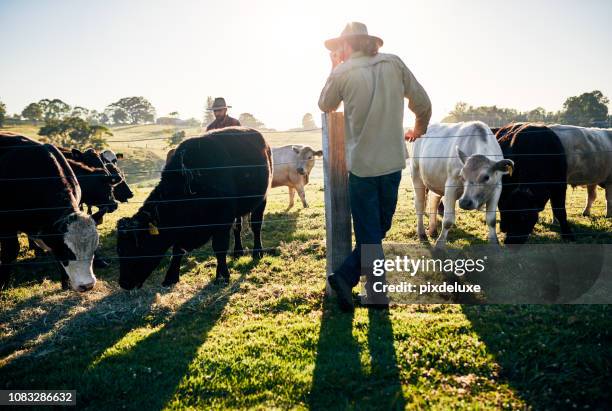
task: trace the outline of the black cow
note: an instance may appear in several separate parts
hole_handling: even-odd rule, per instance
[[[113,177],[111,181],[113,196],[115,200],[122,202],[126,202],[133,197],[133,193],[125,180],[125,177],[115,161],[111,161],[105,156],[101,155],[91,148],[84,151],[83,152],[77,149],[58,148],[68,160],[75,160],[95,169],[103,168]],[[106,211],[103,207],[98,214],[100,221]],[[91,204],[84,200],[82,201],[89,206],[89,211],[91,214]],[[84,186],[82,191],[86,190]]]
[[[88,207],[95,206],[106,212],[112,212],[116,210],[118,206],[113,195],[113,186],[119,182],[119,177],[111,175],[105,167],[101,168],[97,168],[91,167],[81,162],[67,158],[67,162],[74,172],[76,176],[82,191],[81,204],[86,204]]]
[[[212,246],[217,258],[216,281],[229,282],[229,271],[226,263],[231,227],[237,217],[252,213],[252,228],[255,240],[253,259],[262,256],[261,228],[267,195],[272,177],[272,165],[271,150],[261,134],[253,129],[238,127],[210,131],[203,136],[189,139],[180,144],[162,173],[161,180],[135,215],[130,218],[122,218],[118,223],[117,251],[120,259],[120,286],[126,289],[139,288],[158,265],[169,248],[173,247],[173,257],[163,283],[169,285],[178,282],[182,254],[202,246],[212,238]]]
[[[504,176],[502,193],[498,204],[500,212],[500,230],[506,233],[505,244],[522,244],[526,242],[538,219],[539,212],[543,210],[546,204],[550,200],[553,213],[559,222],[563,239],[574,240],[574,236],[568,223],[565,209],[567,165],[564,149],[557,135],[545,126],[531,124],[519,123],[503,127],[498,130],[496,136],[505,157],[514,161],[516,171],[511,175]]]
[[[97,225],[102,223],[104,215],[108,212],[114,212],[118,207],[116,200],[114,196],[115,188],[122,183],[122,176],[118,173],[116,167],[110,172],[109,167],[114,165],[110,164],[107,165],[96,151],[90,148],[82,152],[77,149],[70,149],[58,147],[58,149],[63,155],[74,172],[81,188],[81,198],[80,205],[87,205],[88,213],[92,216]],[[110,263],[96,252],[94,260],[94,267],[99,268],[109,267]],[[29,241],[29,247],[35,250],[37,254],[42,254],[41,248],[46,249],[43,243]],[[98,211],[92,215],[91,209],[94,206],[98,207]]]
[[[19,250],[18,232],[23,232],[33,237],[42,239],[60,264],[74,290],[85,291],[94,287],[96,281],[92,268],[93,255],[99,240],[93,219],[79,210],[78,206],[81,195],[80,187],[73,171],[62,154],[51,144],[42,144],[23,136],[4,132],[0,136],[0,286],[4,287],[8,284],[12,267],[17,257]]]

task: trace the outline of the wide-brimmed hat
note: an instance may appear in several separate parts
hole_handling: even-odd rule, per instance
[[[377,44],[380,48],[383,44],[383,40],[378,37],[369,35],[368,32],[367,27],[365,24],[358,22],[349,22],[346,26],[339,37],[330,39],[324,42],[326,48],[332,51],[336,50],[339,43],[343,40],[350,38],[361,37],[373,39]]]
[[[209,111],[219,110],[222,109],[231,108],[232,106],[227,105],[225,99],[222,97],[219,97],[215,98],[212,106],[207,109]]]

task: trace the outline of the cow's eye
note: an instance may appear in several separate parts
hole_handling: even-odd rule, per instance
[[[485,182],[489,181],[489,177],[490,176],[486,175],[482,177],[481,181],[484,183],[487,183]]]

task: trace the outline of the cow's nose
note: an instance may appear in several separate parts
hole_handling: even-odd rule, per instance
[[[472,200],[463,198],[459,200],[459,204],[460,208],[467,210],[470,210],[474,208],[474,203]]]
[[[302,175],[304,175],[304,170],[301,166],[300,168],[297,168],[297,172]]]
[[[83,292],[88,291],[94,288],[95,282],[92,282],[87,284],[81,285],[78,287],[78,291]]]

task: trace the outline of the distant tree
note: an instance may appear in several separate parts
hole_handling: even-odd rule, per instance
[[[114,114],[118,108],[122,110],[127,114],[127,119],[123,119],[123,114],[118,116],[122,120],[118,123],[140,124],[153,122],[155,118],[155,109],[151,103],[148,100],[141,96],[125,97],[107,106],[105,111],[109,111]],[[114,116],[110,116],[115,121]]]
[[[239,120],[242,126],[249,127],[256,129],[263,129],[265,128],[265,124],[259,120],[254,117],[253,114],[249,113],[243,113],[239,115]]]
[[[177,119],[179,118],[179,114],[178,111],[173,111],[168,114],[168,117],[172,118]]]
[[[184,140],[186,136],[186,132],[184,130],[180,130],[173,133],[167,140],[167,144],[169,148],[173,148],[179,144]]]
[[[5,120],[6,116],[6,104],[0,101],[0,127],[3,127],[4,125]]]
[[[41,108],[43,113],[43,117],[45,121],[55,120],[59,120],[65,117],[70,113],[71,107],[66,103],[61,100],[56,98],[51,100],[49,99],[43,99],[38,102]]]
[[[200,126],[200,121],[193,117],[188,119],[187,119],[185,124],[190,127],[196,127]]]
[[[579,126],[590,126],[593,122],[607,121],[609,99],[603,95],[602,91],[596,90],[595,91],[584,93],[578,96],[569,97],[564,103],[563,108],[562,119],[564,123]]]
[[[94,109],[90,111],[89,110],[86,120],[89,124],[96,125],[102,124],[101,123],[101,113]]]
[[[23,118],[36,122],[42,120],[43,116],[43,111],[39,103],[33,102],[24,108],[21,114]]]
[[[113,106],[109,106],[105,112],[108,112],[106,116],[112,120],[113,124],[127,124],[129,121],[129,115],[126,110],[120,107]]]
[[[545,122],[546,120],[546,113],[545,109],[541,107],[538,107],[526,113],[526,117],[527,121],[532,122]]]
[[[98,120],[100,124],[105,125],[110,125],[111,121],[111,118],[108,111],[107,113],[106,109],[104,112],[98,114]]]
[[[203,122],[204,126],[206,126],[213,122],[215,119],[213,112],[208,110],[208,108],[212,107],[214,100],[213,96],[208,96],[206,102],[206,104],[204,112]]]
[[[82,119],[87,120],[87,119],[89,115],[89,110],[86,108],[79,106],[75,106],[72,110],[71,114],[69,115],[72,117],[78,117]]]
[[[316,124],[314,120],[313,116],[311,113],[307,113],[303,116],[302,123],[303,128],[307,130],[316,128]]]
[[[43,137],[42,140],[59,146],[66,147],[83,149],[87,147],[92,147],[96,149],[102,149],[106,147],[107,143],[105,139],[106,136],[112,136],[112,134],[106,126],[96,125],[90,125],[84,120],[78,117],[70,117],[60,120],[50,120],[40,129],[38,134]]]

